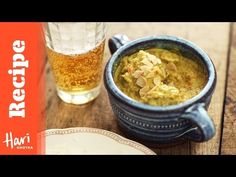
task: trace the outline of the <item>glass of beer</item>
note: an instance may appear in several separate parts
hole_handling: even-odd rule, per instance
[[[103,56],[105,43],[105,38],[106,28],[105,23],[83,23],[71,22],[59,23],[45,23],[45,37],[47,48],[47,54],[51,69],[55,80],[57,91],[58,96],[66,103],[78,104],[84,104],[96,98],[99,94],[101,85]]]

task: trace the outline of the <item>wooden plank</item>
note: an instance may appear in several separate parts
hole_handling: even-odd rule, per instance
[[[223,131],[222,142],[221,154],[236,154],[236,73],[235,75],[236,67],[236,24],[234,23],[233,25],[231,43],[230,53],[229,66],[228,73],[227,86],[227,90],[225,104],[224,125]]]
[[[212,58],[216,66],[218,75],[219,77],[216,89],[209,112],[214,119],[217,129],[217,133],[214,139],[204,144],[196,144],[187,142],[177,146],[161,148],[153,148],[153,150],[159,154],[217,154],[218,152],[220,135],[221,117],[223,102],[224,85],[226,62],[228,39],[229,27],[229,23],[108,23],[108,31],[107,38],[108,38],[117,33],[126,33],[131,39],[135,39],[139,37],[150,35],[159,35],[164,34],[180,36],[194,42],[203,48]],[[125,135],[118,129],[116,120],[111,110],[104,85],[100,95],[94,102],[81,106],[75,106],[63,103],[56,95],[55,88],[50,70],[51,69],[47,69],[47,110],[46,108],[47,116],[47,128],[61,128],[82,126],[95,127],[113,131],[123,135]],[[104,65],[110,57],[108,46],[105,47]],[[210,146],[210,152],[208,149]]]
[[[208,142],[204,143],[191,143],[191,154],[219,154],[220,143],[222,123],[222,114],[224,105],[225,85],[226,79],[227,59],[230,29],[230,24],[226,23],[221,23],[219,24],[215,24],[212,26],[216,29],[210,29],[200,36],[198,37],[196,36],[194,37],[200,39],[199,44],[209,55],[213,61],[215,65],[217,73],[217,83],[214,95],[213,95],[210,107],[208,112],[213,119],[216,127],[216,134],[214,138]]]

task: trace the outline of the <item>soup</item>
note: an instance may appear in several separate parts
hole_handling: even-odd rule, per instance
[[[119,89],[128,96],[140,102],[151,105],[162,106],[178,104],[187,100],[195,96],[202,90],[205,85],[207,81],[207,72],[200,62],[194,59],[190,59],[183,56],[180,53],[158,48],[152,48],[147,50],[141,50],[131,55],[123,57],[120,62],[115,65],[115,69],[113,74],[114,80]]]

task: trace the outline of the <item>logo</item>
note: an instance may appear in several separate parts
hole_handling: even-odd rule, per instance
[[[18,137],[14,136],[12,132],[11,131],[8,133],[6,133],[6,137],[4,141],[3,140],[3,144],[4,142],[7,148],[16,149],[24,149],[22,150],[29,149],[33,149],[33,146],[30,146],[30,135],[31,134],[27,133],[24,135],[20,137]]]

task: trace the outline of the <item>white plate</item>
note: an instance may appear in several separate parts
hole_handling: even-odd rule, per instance
[[[46,131],[46,154],[135,154],[139,155],[140,154],[155,155],[155,153],[146,147],[141,144],[127,139],[119,135],[112,132],[100,129],[83,127],[78,128],[58,129],[51,129]]]

